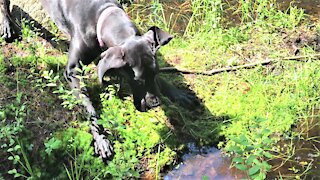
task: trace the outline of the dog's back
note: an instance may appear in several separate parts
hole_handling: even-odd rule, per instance
[[[49,14],[52,19],[59,28],[61,30],[65,33],[71,36],[71,34],[75,32],[75,28],[81,27],[81,32],[86,33],[91,33],[96,34],[96,29],[95,29],[99,16],[103,10],[109,6],[114,5],[121,7],[121,6],[117,1],[113,0],[41,0],[43,6]],[[82,36],[89,36],[86,34]],[[79,31],[79,29],[76,30]]]

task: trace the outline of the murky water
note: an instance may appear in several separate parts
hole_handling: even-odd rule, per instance
[[[313,18],[319,19],[320,17],[320,0],[298,0],[294,1],[290,0],[277,0],[278,3],[283,10],[285,10],[290,4],[291,3],[296,6],[305,10],[305,13],[309,15]]]
[[[179,164],[176,168],[167,174],[164,178],[164,180],[178,180],[176,179],[187,180],[206,179],[213,180],[230,180],[241,179],[246,178],[246,175],[242,172],[234,168],[230,168],[230,159],[223,156],[219,150],[213,147],[205,149],[198,150],[193,144],[189,144],[189,148],[191,152],[183,156],[183,162]]]
[[[296,175],[301,175],[302,179],[313,180],[320,180],[320,110],[315,108],[309,117],[303,118],[301,119],[301,123],[297,125],[297,127],[293,129],[293,131],[300,134],[300,138],[290,139],[285,139],[281,140],[275,148],[275,157],[272,161],[268,162],[273,165],[273,169],[268,174],[268,179],[274,179],[280,176],[287,179],[294,179]]]

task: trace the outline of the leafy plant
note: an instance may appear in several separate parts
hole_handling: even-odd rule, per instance
[[[243,171],[247,171],[248,175],[253,179],[265,179],[267,172],[271,169],[271,165],[268,164],[267,160],[273,157],[268,150],[269,148],[270,150],[274,142],[271,138],[272,131],[266,128],[263,128],[259,125],[267,120],[266,119],[260,118],[256,118],[254,122],[249,126],[249,132],[256,132],[252,134],[242,134],[239,136],[231,136],[229,137],[233,144],[225,148],[226,151],[233,155],[232,161],[232,165],[239,169]]]
[[[73,91],[78,91],[76,90],[67,90],[65,86],[60,80],[60,76],[58,75],[54,75],[53,70],[48,71],[46,70],[42,72],[42,76],[45,80],[49,81],[43,86],[50,87],[57,89],[53,91],[53,93],[58,94],[60,99],[64,101],[62,103],[61,105],[66,108],[68,109],[72,109],[76,106],[80,104],[81,104],[81,100],[80,100],[75,96]]]
[[[31,166],[28,156],[21,143],[17,138],[18,134],[22,132],[25,127],[24,122],[26,115],[26,110],[27,108],[26,103],[22,102],[23,94],[18,92],[14,103],[4,107],[0,107],[0,117],[1,121],[0,138],[0,142],[2,142],[1,149],[5,150],[8,154],[8,160],[13,162],[12,163],[17,167],[7,171],[8,174],[12,174],[15,178],[20,177],[28,178],[28,177],[32,178],[39,177],[39,173],[37,175]],[[13,121],[11,122],[8,125],[8,121]]]
[[[61,142],[62,144],[61,140],[57,139],[53,137],[51,139],[45,143],[45,152],[50,156],[52,151],[60,148],[61,146]]]
[[[191,16],[187,25],[186,28],[184,35],[193,35],[199,33],[207,33],[214,29],[218,28],[222,25],[220,24],[222,13],[222,9],[223,11],[222,4],[223,4],[221,0],[207,0],[203,1],[199,0],[191,0],[191,4],[192,16]]]

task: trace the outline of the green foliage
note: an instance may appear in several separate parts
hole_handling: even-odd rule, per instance
[[[167,128],[150,114],[137,112],[129,99],[123,101],[115,96],[116,90],[112,87],[108,87],[108,93],[101,94],[101,98],[103,109],[99,123],[112,132],[108,137],[114,144],[115,155],[106,167],[99,158],[93,156],[92,137],[88,132],[89,122],[83,123],[79,123],[79,128],[71,128],[55,133],[45,144],[45,150],[47,158],[53,163],[62,157],[71,157],[68,164],[64,164],[65,172],[61,168],[58,172],[60,177],[66,177],[70,179],[78,179],[84,177],[89,179],[94,178],[113,178],[117,179],[130,178],[139,178],[142,170],[140,167],[143,159],[150,162],[144,165],[152,169],[161,169],[165,166],[171,164],[176,154],[173,150],[164,144],[160,136],[158,131]]]
[[[159,144],[162,140],[157,131],[165,128],[163,124],[157,122],[158,120],[150,114],[141,113],[136,110],[131,101],[127,100],[121,100],[116,97],[114,88],[108,87],[109,93],[101,95],[103,110],[99,123],[103,125],[107,129],[111,130],[112,137],[116,138],[112,140],[115,142],[114,150],[115,149],[115,158],[110,162],[108,172],[114,177],[133,177],[138,178],[140,172],[137,168],[138,165],[143,158],[150,158],[151,164],[149,164],[149,168],[156,169],[158,165],[159,168],[171,163],[175,154],[168,146]],[[156,155],[157,152],[152,150],[157,147],[163,149],[160,154]]]
[[[4,73],[4,72],[6,68],[3,56],[0,52],[0,74]]]
[[[15,166],[6,173],[13,175],[16,178],[21,177],[28,178],[32,179],[33,178],[39,177],[39,174],[34,171],[30,164],[28,156],[21,143],[18,138],[20,133],[24,130],[25,125],[24,118],[26,117],[26,113],[27,105],[22,101],[23,96],[21,93],[17,93],[16,99],[12,104],[2,107],[0,105],[0,117],[1,123],[0,136],[0,140],[1,144],[0,149],[1,149],[7,152],[8,159]]]
[[[319,77],[318,63],[306,62],[303,65],[299,66],[298,70],[288,64],[286,65],[287,69],[279,76],[271,74],[267,75],[261,75],[261,68],[257,68],[252,73],[246,72],[239,73],[237,82],[232,80],[225,75],[225,85],[218,87],[215,94],[208,105],[215,108],[214,112],[218,114],[228,114],[230,117],[230,121],[226,121],[222,129],[221,134],[225,136],[227,140],[219,145],[224,145],[226,151],[235,156],[233,159],[234,166],[239,169],[247,171],[251,178],[264,179],[270,168],[267,161],[273,158],[270,152],[271,148],[281,137],[274,134],[283,134],[290,130],[292,124],[296,123],[299,116],[303,115],[310,105],[318,104],[317,95],[314,90],[320,88],[314,83]],[[250,87],[248,93],[243,88],[243,83]],[[220,106],[214,106],[215,102],[220,102]]]
[[[270,136],[273,133],[269,129],[260,127],[260,124],[266,121],[266,119],[260,118],[256,118],[252,124],[248,127],[250,132],[254,132],[255,133],[242,134],[239,136],[229,136],[231,145],[224,149],[233,155],[232,161],[233,165],[238,169],[243,171],[247,171],[249,176],[253,179],[266,179],[266,173],[271,169],[271,165],[268,164],[267,160],[273,157],[268,150],[273,146],[273,141]]]
[[[187,27],[186,25],[185,35],[192,35],[200,33],[208,33],[212,30],[221,27],[221,18],[223,10],[222,8],[222,4],[223,4],[221,0],[191,0],[191,5],[192,15],[189,20]]]
[[[44,143],[45,147],[45,152],[50,156],[52,151],[60,148],[62,143],[62,141],[53,137],[54,138],[52,138],[48,141]]]
[[[304,18],[305,15],[302,9],[292,6],[290,6],[285,12],[279,11],[278,6],[276,0],[267,1],[269,0],[260,0],[252,1],[242,0],[238,2],[238,7],[234,12],[240,16],[242,23],[252,22],[256,25],[261,26],[265,28],[272,28],[270,29],[279,28],[293,28],[298,26]]]
[[[76,180],[83,179],[83,174],[84,160],[85,155],[84,157],[83,155],[81,161],[80,159],[80,164],[79,164],[77,159],[76,152],[75,153],[74,163],[73,161],[70,161],[70,165],[69,166],[71,170],[69,170],[65,165],[66,172],[69,180]]]
[[[81,104],[82,101],[80,100],[75,96],[73,91],[79,91],[77,90],[67,90],[67,89],[63,83],[62,84],[61,79],[59,75],[55,75],[52,70],[48,71],[46,70],[42,72],[42,76],[47,82],[48,83],[40,84],[38,85],[48,87],[54,88],[56,89],[52,92],[55,94],[58,94],[60,99],[64,101],[60,104],[64,107],[71,110],[72,109],[76,106],[80,104]]]

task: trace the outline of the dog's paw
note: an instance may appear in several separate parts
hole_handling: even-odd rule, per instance
[[[108,140],[104,134],[95,133],[93,136],[94,142],[94,144],[95,154],[99,155],[104,161],[111,159],[111,158],[113,155],[113,149],[112,145],[109,140]]]

